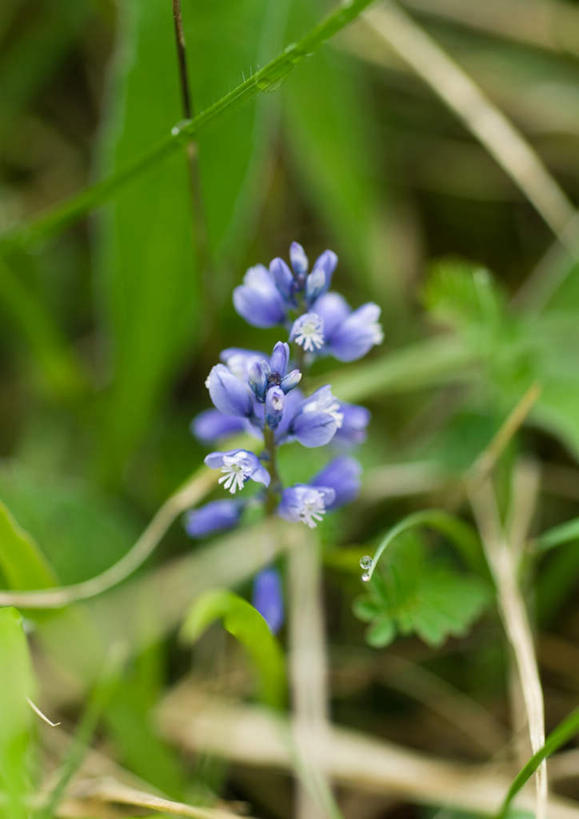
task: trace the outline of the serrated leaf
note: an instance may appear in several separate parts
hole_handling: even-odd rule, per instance
[[[414,533],[408,532],[398,538],[396,543],[386,554],[384,562],[374,573],[370,581],[368,594],[354,602],[354,614],[371,625],[366,635],[369,645],[382,646],[392,641],[397,633],[405,635],[416,634],[429,645],[438,646],[449,636],[463,636],[482,612],[491,598],[488,584],[476,576],[463,574],[451,568],[427,561],[424,545]]]
[[[255,608],[242,598],[230,591],[218,589],[207,592],[198,598],[191,609],[182,627],[181,636],[187,642],[196,641],[209,625],[218,619],[222,619],[224,628],[242,644],[248,653],[259,674],[263,700],[274,707],[282,707],[285,698],[286,682],[285,662],[280,646],[263,617]]]
[[[0,724],[0,790],[4,796],[0,804],[0,818],[5,819],[26,819],[29,815],[26,799],[29,787],[28,759],[31,735],[32,711],[26,699],[34,697],[34,682],[26,638],[22,626],[22,617],[14,608],[2,608],[0,612],[0,708],[1,715]]]

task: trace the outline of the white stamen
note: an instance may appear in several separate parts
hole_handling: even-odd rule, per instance
[[[232,494],[239,490],[243,489],[246,479],[250,476],[253,467],[246,455],[242,452],[239,452],[234,455],[224,455],[221,470],[222,475],[217,482]]]
[[[301,506],[297,510],[299,520],[303,522],[310,528],[315,528],[318,522],[322,520],[325,513],[324,497],[322,493],[314,488],[304,493]]]
[[[316,313],[308,313],[297,320],[294,326],[294,339],[298,345],[303,347],[306,352],[312,352],[323,347],[324,342],[323,327],[323,321]]]

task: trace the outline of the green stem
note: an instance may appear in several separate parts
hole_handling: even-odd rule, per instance
[[[274,513],[278,503],[281,483],[277,467],[277,463],[275,439],[274,431],[266,425],[264,429],[264,438],[265,446],[268,457],[268,469],[270,476],[270,483],[267,489],[266,502],[266,513],[269,515]]]
[[[252,98],[261,92],[274,90],[296,66],[359,15],[374,0],[349,0],[322,21],[299,41],[286,47],[282,53],[230,91],[226,95],[193,118],[172,129],[170,134],[117,173],[85,189],[80,193],[24,226],[9,231],[0,236],[0,245],[14,244],[24,246],[40,241],[60,231],[108,199],[116,189],[130,181],[148,168],[190,141],[200,130],[228,109]]]

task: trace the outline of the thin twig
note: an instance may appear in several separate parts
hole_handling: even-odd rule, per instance
[[[531,746],[534,754],[542,747],[545,741],[544,710],[543,695],[534,648],[532,634],[526,611],[517,582],[517,566],[514,555],[503,534],[493,488],[489,478],[470,484],[468,489],[470,501],[479,530],[489,565],[495,581],[499,609],[507,637],[512,649],[518,672],[519,681],[526,709]],[[535,814],[538,819],[544,819],[546,815],[548,789],[546,763],[542,762],[536,772],[536,803]]]
[[[327,733],[327,740],[322,749],[322,760],[327,774],[335,781],[359,791],[400,797],[419,804],[437,804],[472,812],[493,813],[498,809],[511,782],[509,772],[498,766],[474,765],[445,761],[348,729],[331,725]],[[157,714],[162,735],[183,749],[196,754],[200,748],[242,765],[279,770],[291,770],[294,764],[288,721],[261,708],[203,696],[195,685],[183,684],[168,695]],[[552,796],[549,800],[549,819],[579,819],[578,804]],[[534,800],[524,791],[520,798],[520,808],[533,809]]]
[[[465,71],[406,13],[394,3],[384,2],[380,7],[368,11],[362,18],[368,29],[397,52],[465,124],[520,189],[541,215],[562,243],[579,258],[577,236],[568,237],[567,232],[576,214],[573,205],[532,147],[504,114],[488,98]]]
[[[328,682],[327,653],[324,632],[319,548],[315,538],[307,532],[302,535],[301,542],[289,553],[289,649],[291,684],[293,699],[293,724],[298,760],[297,804],[295,814],[298,819],[323,819],[328,815],[327,804],[331,797],[331,788],[323,767],[321,748],[325,745],[328,719]]]
[[[170,134],[139,157],[114,174],[91,186],[28,223],[0,235],[0,247],[15,245],[24,246],[43,240],[60,231],[106,201],[115,190],[131,181],[147,169],[191,140],[199,131],[226,111],[254,97],[275,87],[301,62],[362,13],[374,0],[351,0],[340,5],[300,40],[285,48],[283,52],[192,119],[173,128]]]
[[[198,503],[211,489],[215,483],[215,476],[210,470],[202,469],[181,489],[169,498],[159,509],[143,533],[131,549],[116,563],[100,574],[85,581],[72,585],[41,590],[23,591],[0,591],[0,606],[13,606],[40,609],[61,608],[76,602],[94,597],[116,586],[136,571],[151,555],[175,519],[186,510]]]

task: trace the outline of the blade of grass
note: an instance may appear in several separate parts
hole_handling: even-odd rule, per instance
[[[538,537],[535,542],[535,546],[538,551],[547,551],[557,546],[571,542],[579,539],[579,518],[575,518],[550,529]]]
[[[36,814],[36,819],[51,819],[55,815],[59,805],[72,778],[82,763],[84,756],[96,730],[98,724],[119,680],[118,673],[121,656],[118,648],[113,647],[105,663],[100,679],[96,684],[85,709],[67,754],[62,764],[56,784],[48,795],[44,804]]]
[[[112,193],[185,144],[210,122],[226,111],[262,92],[269,91],[278,86],[293,69],[298,64],[362,13],[373,0],[350,0],[340,6],[297,42],[286,47],[283,52],[191,120],[174,127],[170,133],[135,160],[111,175],[22,227],[16,228],[0,237],[0,245],[15,245],[26,246],[54,235],[108,199]]]
[[[496,819],[504,819],[513,800],[517,794],[536,771],[544,760],[550,756],[559,748],[579,732],[579,708],[577,708],[562,721],[549,735],[544,744],[529,760],[514,779],[499,811],[496,815]]]

